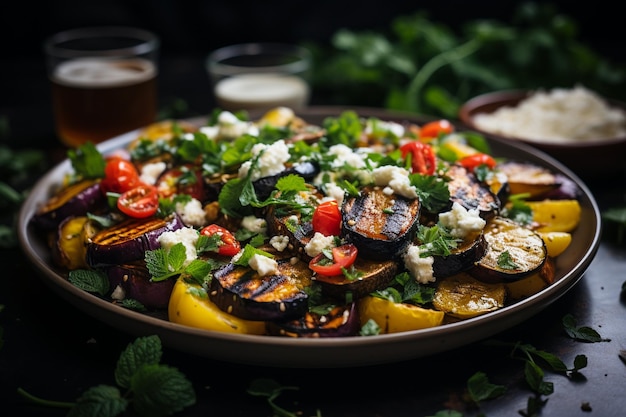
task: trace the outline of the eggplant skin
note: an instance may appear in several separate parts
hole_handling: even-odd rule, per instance
[[[355,273],[360,276],[356,279],[351,280],[342,275],[334,276],[314,275],[313,279],[320,284],[323,292],[328,295],[340,299],[345,300],[348,293],[354,299],[358,299],[375,291],[387,288],[393,280],[398,270],[398,262],[394,260],[387,260],[383,261],[367,259],[359,255],[353,265]]]
[[[82,216],[90,212],[94,213],[106,209],[107,205],[106,196],[101,192],[99,181],[93,180],[84,180],[64,188],[48,200],[46,204],[39,208],[32,219],[33,224],[41,230],[51,231],[56,229],[63,220],[71,216]]]
[[[501,208],[501,201],[491,190],[487,185],[479,181],[474,174],[462,166],[454,164],[450,166],[446,172],[446,177],[450,180],[447,182],[450,193],[450,203],[458,202],[462,206],[468,210],[473,209],[477,209],[481,218],[488,220],[498,214]]]
[[[380,187],[369,187],[363,189],[358,196],[346,198],[342,206],[342,233],[348,241],[357,246],[360,254],[373,260],[385,260],[398,258],[404,249],[412,240],[419,225],[420,204],[418,199],[408,199],[395,194],[391,195],[385,194]]]
[[[361,326],[360,318],[356,307],[356,303],[353,302],[345,305],[335,306],[330,312],[321,315],[310,311],[305,313],[303,317],[288,321],[276,321],[267,323],[267,331],[269,335],[298,338],[311,338],[342,337],[355,336],[359,333]]]
[[[278,174],[258,179],[253,184],[257,197],[261,200],[267,199],[270,195],[279,179],[288,175],[298,175],[302,177],[307,181],[311,182],[320,171],[319,163],[313,162],[304,162],[289,168]]]
[[[110,265],[121,264],[143,259],[146,251],[158,249],[160,245],[157,238],[164,232],[177,230],[185,226],[178,215],[173,215],[165,219],[153,217],[145,219],[127,219],[110,228],[104,229],[92,237],[87,246],[87,263],[94,268]]]
[[[473,239],[469,240],[465,240],[454,250],[447,256],[433,256],[433,275],[439,278],[444,278],[470,269],[484,256],[488,249],[488,245],[483,233],[481,232]]]
[[[289,259],[279,260],[279,274],[265,276],[261,276],[253,269],[229,263],[215,271],[209,287],[209,297],[221,310],[240,318],[248,320],[261,321],[284,320],[293,319],[304,315],[308,308],[308,295],[305,288],[311,285],[311,278],[312,272],[304,262],[299,261],[295,264],[291,263]]]
[[[171,279],[155,282],[151,281],[151,277],[144,263],[140,262],[132,264],[114,265],[105,269],[109,280],[110,286],[114,291],[118,285],[124,290],[125,298],[136,300],[148,309],[166,309],[176,280]]]

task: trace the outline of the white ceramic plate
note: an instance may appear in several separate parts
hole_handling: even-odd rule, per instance
[[[79,289],[68,282],[63,274],[52,265],[50,252],[44,241],[28,223],[39,205],[43,204],[71,167],[68,159],[52,169],[35,185],[20,211],[18,229],[21,247],[46,284],[70,303],[86,313],[123,331],[137,336],[157,334],[165,345],[178,350],[213,359],[246,364],[294,368],[345,367],[380,364],[412,359],[452,349],[481,340],[516,325],[541,311],[573,287],[582,277],[596,253],[599,245],[601,225],[599,209],[588,187],[568,169],[547,155],[524,144],[506,143],[491,139],[490,144],[495,155],[538,163],[572,179],[582,191],[580,199],[582,217],[579,227],[574,231],[572,244],[557,260],[556,282],[535,295],[494,312],[463,321],[430,329],[378,336],[316,339],[299,339],[214,332],[179,325],[160,318],[122,308]],[[422,123],[426,120],[417,116],[374,109],[352,107],[359,115],[377,117],[388,120],[409,120]],[[327,116],[336,116],[346,108],[330,107],[313,107],[297,113],[311,123],[319,123]],[[138,136],[135,130],[103,143],[98,148],[105,154],[124,146]],[[193,123],[203,123],[205,119],[193,119]]]

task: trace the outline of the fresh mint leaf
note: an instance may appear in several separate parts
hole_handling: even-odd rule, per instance
[[[513,260],[509,252],[508,251],[504,251],[498,256],[497,263],[498,267],[508,270],[514,270],[520,267],[518,267],[518,266]]]
[[[85,291],[103,296],[109,292],[110,286],[108,278],[102,271],[94,270],[87,270],[79,269],[70,271],[68,275],[68,281],[77,287]]]
[[[506,388],[501,385],[497,385],[490,383],[485,373],[481,372],[477,372],[468,379],[467,388],[470,396],[475,403],[478,403],[485,400],[496,398],[501,396],[506,392]]]
[[[247,391],[251,395],[256,396],[267,397],[267,401],[273,411],[275,416],[288,417],[297,417],[297,414],[284,409],[278,406],[275,402],[276,398],[285,390],[298,390],[298,387],[288,386],[283,386],[274,380],[265,378],[260,378],[252,381]]]
[[[136,339],[133,343],[129,344],[119,357],[114,374],[117,384],[124,388],[130,388],[132,378],[139,368],[145,365],[159,364],[162,354],[162,346],[159,338],[153,335]]]
[[[596,343],[594,342],[611,341],[608,339],[603,339],[599,333],[593,329],[589,327],[585,326],[577,327],[575,318],[572,314],[568,314],[563,317],[562,322],[565,332],[573,339],[578,341]]]
[[[72,407],[67,415],[69,417],[91,417],[95,416],[104,417],[114,417],[123,413],[126,409],[128,405],[128,400],[122,396],[118,388],[106,385],[98,385],[87,390],[77,399],[76,404]]]
[[[526,381],[529,385],[532,390],[537,393],[541,395],[551,395],[553,392],[553,383],[544,380],[544,372],[542,368],[535,363],[531,361],[526,361],[524,371]]]
[[[144,364],[134,372],[131,381],[131,390],[133,394],[133,408],[139,415],[154,417],[168,416],[181,411],[186,407],[194,405],[196,401],[196,395],[192,385],[178,369],[166,365],[156,364]]]
[[[146,251],[144,257],[147,268],[152,277],[152,281],[161,281],[180,274],[184,271],[184,263],[186,259],[186,248],[180,241],[167,250],[163,248],[150,251]]]
[[[418,173],[409,175],[411,185],[415,187],[420,202],[429,213],[437,213],[447,207],[449,203],[450,194],[448,186],[442,179],[435,176],[418,174]]]

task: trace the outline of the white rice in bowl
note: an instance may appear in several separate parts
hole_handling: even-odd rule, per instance
[[[612,107],[596,93],[582,86],[577,86],[571,89],[557,88],[547,91],[539,90],[534,92],[515,106],[504,106],[491,113],[484,113],[476,114],[472,120],[477,128],[486,132],[512,137],[522,138],[526,140],[560,143],[582,142],[609,139],[626,136],[626,114],[623,110]]]

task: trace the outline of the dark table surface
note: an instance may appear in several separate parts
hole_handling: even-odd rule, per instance
[[[488,347],[480,341],[451,351],[401,363],[345,369],[289,369],[258,367],[220,362],[164,348],[163,363],[176,367],[191,380],[197,395],[197,404],[179,413],[186,416],[272,416],[272,411],[265,398],[251,396],[246,390],[256,378],[272,378],[281,385],[299,388],[282,394],[277,400],[282,407],[298,416],[357,416],[362,417],[431,416],[444,409],[463,409],[464,415],[513,416],[526,409],[528,400],[534,395],[525,382],[523,363],[510,357],[507,349]],[[0,280],[0,323],[3,345],[0,349],[0,408],[16,416],[62,416],[68,410],[33,405],[17,394],[18,387],[43,398],[59,401],[74,401],[88,388],[101,384],[115,385],[113,371],[120,352],[135,338],[92,318],[63,300],[44,284],[18,248],[0,250],[0,257],[4,271]],[[569,367],[577,355],[586,355],[589,364],[574,378],[546,371],[545,379],[554,384],[554,393],[540,398],[546,401],[541,416],[622,416],[626,407],[626,365],[618,356],[626,347],[626,303],[620,289],[626,280],[626,247],[614,242],[612,230],[606,230],[597,254],[579,284],[536,316],[494,337],[501,341],[527,343],[558,356]],[[14,143],[48,150],[53,160],[63,154],[54,137],[46,85],[38,70],[25,62],[17,65],[12,72],[29,78],[29,100],[16,95],[9,115],[14,127],[11,137]],[[161,97],[165,105],[181,97],[189,104],[188,114],[208,114],[213,103],[201,58],[174,58],[165,61],[161,75]],[[495,399],[481,402],[479,408],[469,408],[464,400],[468,377],[479,371],[484,372],[492,383],[506,386],[505,394]],[[623,182],[598,179],[587,183],[602,210],[624,204],[626,199]],[[561,319],[571,313],[580,324],[598,330],[605,342],[587,343],[573,340],[564,332]]]

